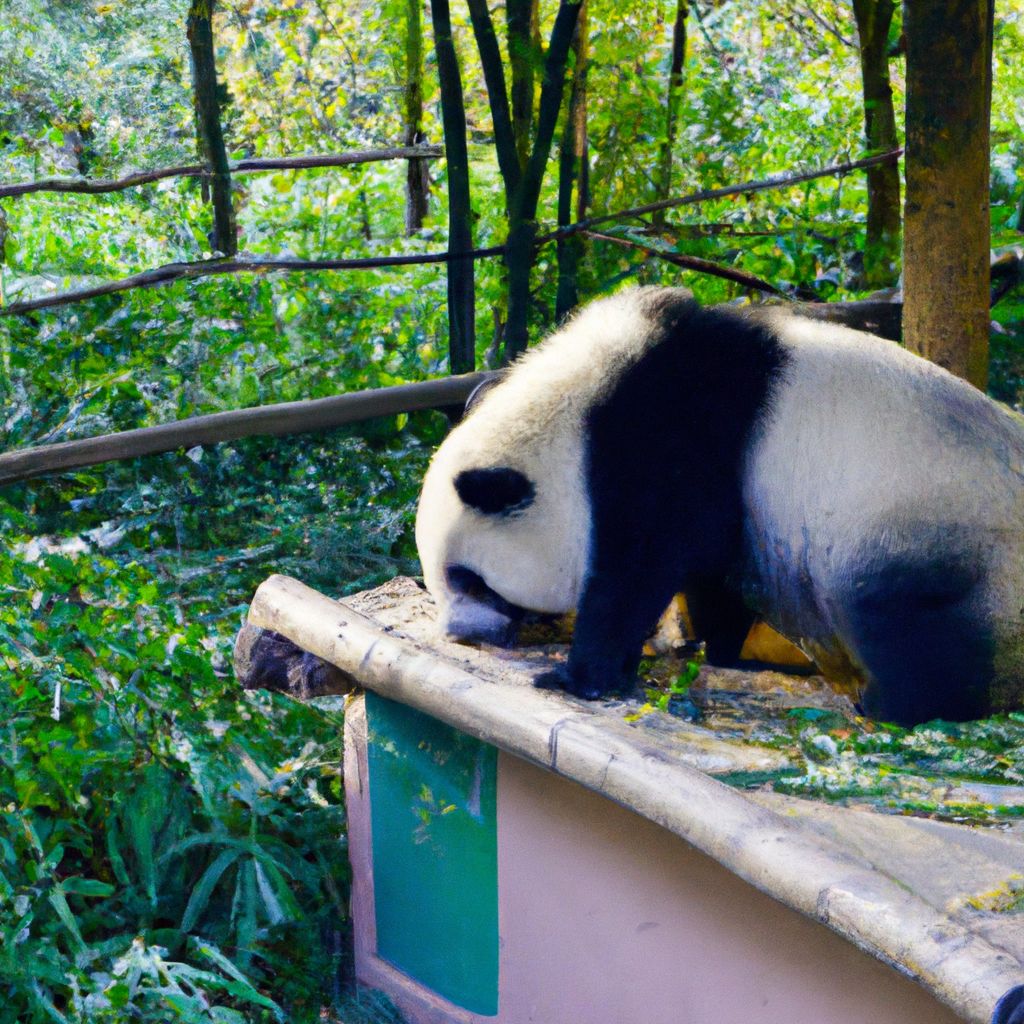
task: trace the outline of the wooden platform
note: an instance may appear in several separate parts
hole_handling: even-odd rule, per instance
[[[435,640],[429,598],[409,580],[337,603],[285,577],[271,577],[253,599],[249,622],[278,632],[341,669],[376,697],[349,708],[346,732],[346,767],[359,977],[391,994],[412,1020],[556,1024],[786,1022],[988,1021],[1003,994],[1024,982],[1024,919],[1013,896],[1024,883],[1024,839],[1018,834],[880,813],[730,786],[719,780],[778,767],[779,751],[658,713],[638,721],[628,702],[592,703],[533,688],[531,678],[557,650],[480,651]],[[464,758],[479,749],[480,786],[493,749],[495,809],[490,833],[480,789],[443,771],[447,743]],[[466,966],[459,991],[442,991],[459,972],[420,961],[423,947],[457,958],[477,940],[494,952]],[[446,858],[477,846],[482,857],[457,871],[451,896],[424,908],[418,890],[442,891]],[[418,823],[377,807],[378,795],[416,784]],[[462,897],[475,922],[460,939]],[[478,830],[444,832],[460,816]],[[377,838],[398,822],[393,844]],[[493,843],[493,887],[486,875]],[[416,862],[424,845],[434,858]],[[424,886],[418,876],[438,870]]]

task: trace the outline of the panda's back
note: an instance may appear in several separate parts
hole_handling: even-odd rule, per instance
[[[787,368],[748,452],[744,488],[752,591],[787,618],[830,620],[836,610],[819,606],[803,581],[814,580],[816,590],[835,594],[891,561],[913,557],[920,563],[940,565],[957,558],[978,563],[995,588],[1021,594],[1024,581],[1024,431],[1020,419],[962,381],[889,341],[793,316],[769,321],[787,352]]]

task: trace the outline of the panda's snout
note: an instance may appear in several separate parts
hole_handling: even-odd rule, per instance
[[[446,636],[456,641],[485,643],[509,648],[515,644],[520,623],[528,616],[526,610],[509,602],[488,586],[479,574],[462,565],[452,565],[445,570],[448,589],[448,603],[442,610],[441,626]]]

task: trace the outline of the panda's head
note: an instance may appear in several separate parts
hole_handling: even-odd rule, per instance
[[[503,383],[449,435],[435,456],[424,482],[416,521],[416,538],[426,584],[438,606],[440,628],[449,638],[508,646],[515,642],[519,623],[532,616],[564,613],[575,607],[582,586],[589,536],[589,510],[583,491],[578,439],[569,432],[548,440],[521,429],[523,425],[501,414],[509,407]]]
[[[473,401],[464,421],[450,433],[436,454],[423,484],[415,534],[425,581],[438,606],[441,627],[449,637],[508,645],[515,641],[517,623],[529,614],[558,615],[577,607],[590,557],[592,517],[585,469],[588,415],[630,364],[663,334],[664,325],[693,308],[692,295],[682,290],[634,289],[588,304],[549,339],[516,362],[504,378]]]

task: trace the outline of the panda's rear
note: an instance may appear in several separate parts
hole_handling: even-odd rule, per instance
[[[1021,610],[1024,605],[1024,437],[1019,420],[967,384],[887,341],[789,316],[772,324],[791,356],[786,385],[776,396],[774,412],[750,450],[745,489],[750,566],[745,584],[748,598],[806,650],[832,678],[863,687],[865,710],[877,717],[906,722],[939,717],[967,719],[1022,702]]]

